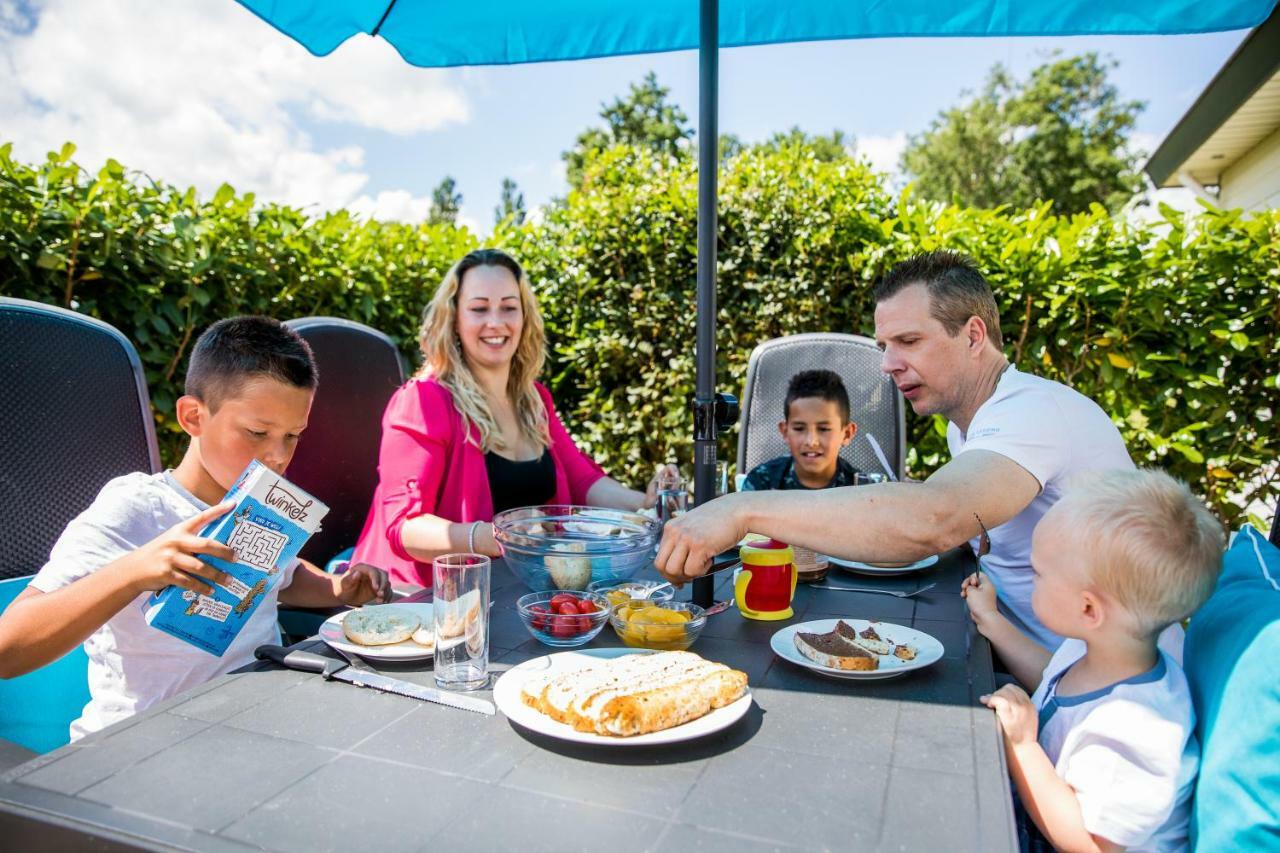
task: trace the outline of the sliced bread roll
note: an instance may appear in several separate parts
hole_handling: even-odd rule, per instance
[[[347,613],[342,622],[344,634],[352,642],[364,646],[386,645],[401,642],[410,638],[419,627],[420,621],[417,615],[408,610],[391,606],[375,606],[358,609]]]
[[[522,702],[580,731],[616,736],[633,736],[676,726],[700,717],[741,697],[747,686],[746,675],[720,664],[709,662],[690,652],[677,651],[624,656],[586,669],[527,680],[522,689]]]

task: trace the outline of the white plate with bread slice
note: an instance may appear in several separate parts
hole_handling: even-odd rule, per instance
[[[341,612],[327,619],[320,627],[318,635],[328,645],[339,650],[372,659],[390,661],[414,661],[430,659],[434,654],[434,613],[432,603],[403,603],[369,606]]]
[[[744,673],[704,660],[692,652],[656,652],[624,648],[578,650],[541,656],[520,664],[500,676],[493,690],[494,703],[511,721],[528,730],[569,742],[610,746],[649,746],[687,741],[726,729],[747,713],[752,701]]]
[[[771,636],[771,647],[777,655],[790,662],[829,677],[852,680],[883,680],[929,666],[943,657],[944,647],[937,639],[921,631],[891,623],[844,618],[817,620],[786,626]]]
[[[882,564],[848,560],[835,557],[827,557],[831,565],[860,575],[888,577],[905,575],[917,572],[935,565],[939,559],[937,555],[932,555],[913,562],[896,564]]]

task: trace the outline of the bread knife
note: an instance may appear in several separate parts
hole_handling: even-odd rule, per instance
[[[493,716],[497,712],[493,703],[476,697],[460,695],[412,683],[376,672],[361,661],[359,665],[349,658],[350,664],[309,652],[288,649],[275,645],[262,645],[255,650],[255,658],[269,660],[291,669],[319,674],[327,680],[337,680],[358,686]]]

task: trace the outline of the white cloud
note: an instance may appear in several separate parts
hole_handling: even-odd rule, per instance
[[[417,197],[404,190],[381,191],[374,197],[362,195],[351,202],[347,207],[354,214],[386,221],[398,221],[408,223],[418,223],[425,219],[429,211],[431,200],[429,196]]]
[[[901,130],[890,136],[858,136],[856,140],[855,152],[857,156],[867,159],[874,170],[896,177],[898,173],[898,162],[907,144],[907,133]]]
[[[327,57],[317,58],[230,0],[173,0],[159,4],[142,0],[49,0],[36,6],[34,27],[6,0],[0,0],[0,137],[14,142],[16,155],[33,162],[69,139],[78,145],[77,161],[92,170],[111,157],[158,180],[210,192],[224,181],[261,198],[326,209],[353,203],[368,183],[362,147],[318,148],[299,121],[337,122],[394,134],[429,132],[470,120],[469,105],[458,72],[409,67],[386,42],[360,35]],[[410,201],[379,192],[373,206],[413,210]]]

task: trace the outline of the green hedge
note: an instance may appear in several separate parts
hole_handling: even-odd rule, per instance
[[[1022,368],[1065,381],[1098,401],[1120,425],[1135,461],[1164,467],[1190,482],[1231,523],[1242,514],[1231,493],[1274,505],[1280,491],[1275,475],[1280,267],[1280,213],[1242,214],[1206,208],[1193,218],[1166,209],[1153,225],[1128,225],[1099,209],[1069,218],[1053,216],[1049,205],[1030,210],[976,210],[927,204],[888,194],[876,176],[854,162],[820,162],[802,147],[738,155],[721,172],[718,341],[720,386],[740,389],[751,347],[777,335],[823,330],[871,333],[870,285],[891,264],[920,250],[946,246],[970,252],[989,273],[1000,302],[1007,350]],[[73,307],[114,324],[136,343],[146,367],[166,460],[173,462],[182,444],[171,414],[191,340],[209,321],[236,313],[257,312],[285,318],[323,314],[359,319],[392,335],[413,359],[418,313],[449,264],[478,241],[463,228],[359,221],[342,212],[315,218],[221,188],[210,200],[130,174],[114,162],[93,176],[74,166],[70,145],[35,168],[17,162],[0,146],[0,293]],[[618,477],[635,481],[658,460],[691,458],[689,396],[693,391],[696,173],[692,163],[618,147],[589,162],[583,184],[536,222],[499,228],[492,241],[522,257],[539,293],[552,347],[546,377],[576,435]],[[941,423],[908,416],[914,473],[925,474],[946,457]]]

